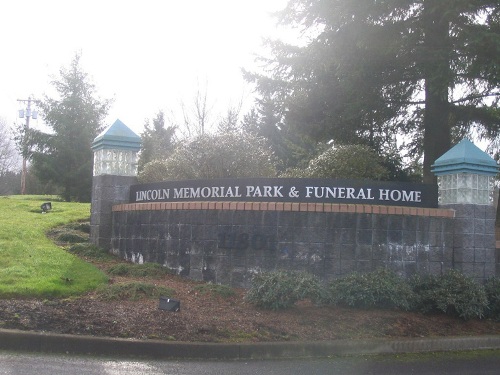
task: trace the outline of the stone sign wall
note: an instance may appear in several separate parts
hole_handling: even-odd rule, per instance
[[[91,215],[91,242],[134,262],[157,262],[193,279],[246,287],[255,273],[280,269],[310,271],[326,281],[355,271],[364,272],[383,267],[392,269],[404,276],[420,273],[440,274],[453,267],[481,281],[495,275],[495,267],[500,261],[495,259],[495,208],[493,204],[493,186],[499,168],[495,160],[465,139],[436,160],[431,171],[437,176],[438,186],[432,185],[328,179],[226,179],[164,182],[137,186],[137,155],[141,147],[141,139],[120,121],[114,123],[93,141],[94,168]]]
[[[479,248],[476,256],[460,259],[455,259],[454,248],[455,210],[441,209],[339,204],[314,204],[219,202],[187,202],[178,203],[121,204],[114,207],[112,249],[115,254],[134,262],[154,262],[162,264],[189,278],[240,287],[248,287],[254,273],[279,269],[308,271],[326,281],[355,271],[366,272],[382,267],[390,268],[405,277],[418,273],[440,274],[451,268],[475,269],[477,279],[488,278],[488,255],[486,250],[481,249],[483,256],[479,259]],[[478,237],[485,238],[484,226]]]

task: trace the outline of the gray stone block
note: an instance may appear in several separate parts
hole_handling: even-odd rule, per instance
[[[416,237],[417,239],[417,232],[414,230],[410,230],[408,229],[403,231],[403,245],[410,246],[412,246],[416,244],[417,242]]]
[[[387,233],[388,239],[388,243],[392,245],[398,244],[396,245],[402,245],[403,243],[403,231],[401,230],[388,230]]]
[[[380,215],[376,214],[374,215],[373,216],[373,228],[378,231],[387,231],[389,227],[389,222],[388,215]]]
[[[472,206],[474,210],[474,218],[481,219],[485,219],[486,217],[487,206],[483,205],[472,205]]]
[[[482,263],[486,262],[487,258],[487,251],[483,249],[479,249],[478,248],[474,249],[474,262],[478,263]]]
[[[388,215],[388,229],[390,229],[392,231],[402,231],[403,229],[403,218],[405,217],[398,215]]]
[[[387,230],[374,230],[372,236],[372,240],[373,246],[386,246],[388,242],[388,237]]]
[[[448,208],[450,208],[455,210],[455,219],[460,218],[467,218],[465,219],[474,218],[476,214],[476,212],[475,205],[465,204],[454,204],[452,205],[448,205],[447,209]]]
[[[485,219],[488,220],[495,220],[496,218],[497,211],[495,207],[493,206],[486,206],[485,209]]]
[[[496,228],[496,220],[494,219],[486,219],[485,222],[485,234],[495,234]]]
[[[485,226],[486,220],[484,219],[476,219],[478,218],[474,219],[474,233],[477,234],[484,234],[486,229]]]
[[[388,261],[389,259],[389,253],[387,249],[386,245],[378,244],[379,245],[374,245],[372,248],[372,259],[375,260],[384,261]]]
[[[454,255],[454,261],[460,263],[473,263],[474,261],[474,250],[472,249],[455,248]]]
[[[418,230],[416,233],[416,241],[417,243],[429,246],[430,244],[430,231],[424,231]]]
[[[454,232],[456,233],[463,234],[473,234],[474,232],[474,221],[468,218],[456,218],[455,221],[455,228]]]
[[[342,246],[337,246],[331,243],[327,243],[326,245],[325,243],[325,258],[329,258],[339,260],[341,256],[341,250]]]
[[[371,214],[359,214],[357,218],[357,223],[356,227],[360,230],[371,230],[373,227],[373,215]]]
[[[326,275],[330,275],[336,277],[338,277],[341,273],[341,264],[339,259],[325,258],[324,265],[325,276]]]
[[[417,262],[428,262],[430,259],[431,250],[430,249],[428,246],[424,246],[421,244],[416,244],[415,246],[417,250]]]
[[[340,264],[340,276],[343,276],[351,274],[351,273],[356,271],[356,261],[354,260],[349,260],[341,259]]]
[[[307,226],[310,228],[326,228],[326,220],[324,212],[309,212],[307,218]],[[276,211],[266,211],[267,215],[266,216],[266,225],[276,225]]]
[[[443,244],[443,239],[444,235],[443,232],[440,232],[432,231],[428,233],[428,243],[430,247],[441,247]]]
[[[341,245],[340,250],[340,257],[342,261],[347,260],[354,260],[356,257],[356,252],[355,245],[353,244],[349,245]]]
[[[341,244],[346,245],[348,245],[355,244],[356,238],[356,231],[354,227],[350,228],[343,228],[340,233],[341,239]]]
[[[444,252],[442,248],[438,247],[431,247],[427,254],[428,254],[428,258],[429,262],[443,262],[444,260]]]
[[[472,236],[474,240],[474,248],[484,248],[485,246],[485,236],[482,234],[475,234]]]
[[[352,213],[342,213],[342,214],[340,218],[340,227],[344,229],[348,229],[355,228],[356,226],[357,219],[357,215]]]
[[[356,231],[356,239],[355,243],[359,245],[369,245],[371,248],[372,243],[373,231],[371,230],[367,230],[361,229]]]
[[[496,247],[496,238],[495,234],[485,234],[483,237],[483,244],[484,248],[491,249],[495,249]]]
[[[370,245],[363,245],[357,244],[355,250],[355,258],[359,261],[365,261],[372,260],[372,246]]]

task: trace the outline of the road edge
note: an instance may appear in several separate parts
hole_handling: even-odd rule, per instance
[[[122,357],[141,357],[157,359],[217,359],[232,360],[292,358],[322,358],[334,356],[365,355],[432,352],[443,351],[458,351],[496,349],[500,349],[500,335],[477,336],[471,337],[442,337],[426,338],[392,339],[340,340],[324,342],[320,341],[316,342],[226,343],[172,342],[156,340],[142,340],[72,335],[25,331],[4,329],[0,329],[0,350],[68,354]]]

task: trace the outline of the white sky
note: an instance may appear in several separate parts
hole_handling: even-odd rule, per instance
[[[24,120],[17,119],[18,110],[24,107],[16,101],[32,95],[39,97],[45,93],[53,96],[50,79],[59,77],[59,69],[69,66],[76,52],[81,52],[82,69],[89,74],[100,98],[115,98],[105,125],[110,125],[118,118],[138,134],[142,131],[145,119],[154,117],[159,110],[178,110],[180,101],[191,104],[199,84],[203,87],[207,84],[208,101],[215,106],[213,112],[223,112],[243,99],[244,105],[248,107],[252,104],[251,87],[245,84],[241,75],[241,67],[250,68],[254,65],[255,53],[262,52],[262,37],[277,35],[276,22],[268,13],[284,8],[285,0],[54,0],[10,0],[0,2],[0,35],[1,40],[0,75],[0,116],[10,125]],[[30,122],[34,127],[41,126],[40,120]]]

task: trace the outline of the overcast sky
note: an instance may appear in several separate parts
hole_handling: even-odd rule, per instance
[[[1,2],[0,13],[1,56],[0,61],[0,115],[9,125],[16,121],[18,110],[23,107],[16,101],[31,96],[40,97],[43,93],[51,94],[50,79],[58,77],[61,67],[68,67],[76,52],[81,53],[82,67],[90,76],[101,98],[115,98],[106,122],[110,124],[118,118],[139,134],[146,118],[153,118],[158,110],[178,110],[180,101],[190,104],[199,85],[207,88],[209,102],[214,105],[213,113],[222,112],[242,100],[248,108],[252,102],[251,87],[245,84],[241,75],[241,68],[254,66],[255,53],[262,52],[262,37],[277,35],[276,21],[269,13],[283,8],[287,0],[98,0],[10,0]],[[32,122],[33,126],[42,126],[39,120]]]

